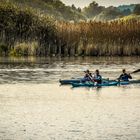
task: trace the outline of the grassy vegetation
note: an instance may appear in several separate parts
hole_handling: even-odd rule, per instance
[[[126,56],[135,55],[140,55],[140,22],[136,20],[129,20],[127,21],[121,21],[101,22],[93,22],[84,23],[86,22],[76,23],[70,23],[64,22],[57,26],[60,26],[59,29],[61,28],[59,37],[60,36],[61,36],[59,40],[60,44],[60,46],[65,46],[60,49],[64,54],[73,55],[78,53],[80,55],[87,55],[98,56],[113,55],[111,56],[117,55],[121,56],[126,55]]]
[[[0,55],[31,56],[35,56],[62,55],[66,56],[83,55],[99,56],[112,55],[112,56],[116,55],[123,56],[140,55],[140,23],[139,18],[135,18],[135,21],[131,18],[125,17],[129,20],[115,20],[108,22],[97,22],[93,21],[85,22],[75,22],[59,21],[49,17],[47,14],[42,14],[30,7],[19,8],[20,5],[9,3],[11,2],[2,2],[1,0],[0,5]]]
[[[39,48],[38,47],[38,43],[36,42],[27,42],[19,43],[17,42],[14,47],[14,48],[11,49],[9,53],[10,56],[36,56],[37,55],[37,51]]]
[[[139,20],[140,22],[140,15],[132,14],[130,15],[129,15],[119,19],[119,20],[128,21],[136,20],[137,22]]]
[[[34,14],[34,10],[30,8],[22,9],[18,9],[20,8],[16,6],[11,3],[1,3],[0,6],[0,42],[1,42],[6,46],[8,47],[8,52],[10,52],[15,46],[17,42],[23,43],[24,42],[36,42],[38,43],[40,47],[39,47],[37,55],[41,55],[44,53],[45,56],[46,51],[42,50],[47,46],[54,43],[54,38],[56,33],[55,20],[47,16]]]

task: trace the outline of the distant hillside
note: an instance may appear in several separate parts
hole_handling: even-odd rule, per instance
[[[121,5],[117,7],[120,11],[123,11],[128,9],[132,12],[133,12],[136,5],[134,4],[130,4],[132,5]]]
[[[67,6],[60,0],[0,0],[0,2],[10,2],[16,5],[17,5],[23,9],[30,8],[35,9],[33,10],[37,12],[37,14],[44,14],[50,16],[59,21],[74,21],[79,22],[77,21],[85,20],[106,21],[114,20],[128,16],[132,14],[138,14],[138,16],[140,12],[139,8],[140,9],[138,4],[124,5],[123,5],[116,7],[111,6],[106,8],[106,7],[100,5],[94,1],[92,2],[87,6],[82,9],[81,8],[77,8],[73,5],[71,6]]]
[[[93,20],[98,21],[107,21],[117,19],[123,17],[123,13],[115,7],[109,7],[107,8],[99,14],[93,18]]]
[[[92,20],[99,21],[108,21],[112,20],[110,21],[114,20],[123,19],[125,20],[126,18],[127,20],[136,19],[137,21],[137,17],[139,20],[139,16],[137,15],[140,15],[140,4],[133,4],[129,5],[124,5],[116,7],[111,6],[111,7],[104,8],[101,12],[92,18]]]
[[[47,14],[53,17],[58,20],[68,20],[68,21],[72,20],[76,21],[80,20],[84,20],[86,19],[84,15],[80,12],[80,10],[75,8],[75,7],[66,6],[64,3],[59,0],[31,0],[33,1],[25,0],[6,0],[15,4],[16,4],[22,8],[29,7],[30,7],[43,14]],[[0,0],[4,2],[6,1],[4,0]]]

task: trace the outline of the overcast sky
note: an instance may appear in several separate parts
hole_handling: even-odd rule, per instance
[[[99,5],[106,6],[112,6],[110,5],[116,6],[125,4],[129,4],[140,3],[140,0],[95,0],[98,4],[99,2]],[[77,7],[82,7],[86,6],[94,0],[62,0],[66,5],[72,5],[73,4]]]

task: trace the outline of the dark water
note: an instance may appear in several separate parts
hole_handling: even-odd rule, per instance
[[[140,68],[140,57],[98,57],[100,58],[92,57],[85,57],[65,58],[38,58],[31,57],[27,58],[0,58],[0,83],[22,83],[26,82],[31,83],[52,83],[56,82],[60,79],[69,79],[73,77],[81,77],[84,75],[83,71],[87,69],[90,69],[91,71],[95,71],[95,69],[99,69],[100,70],[103,77],[108,77],[112,79],[117,77],[121,74],[121,69],[125,68],[130,72],[139,68]],[[133,78],[140,78],[139,74],[135,74]]]

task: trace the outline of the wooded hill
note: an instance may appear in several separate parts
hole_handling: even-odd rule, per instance
[[[46,14],[53,17],[54,18],[58,20],[62,20],[69,21],[74,20],[72,21],[85,20],[86,18],[82,13],[80,8],[76,8],[73,4],[73,6],[67,6],[59,0],[6,0],[16,5],[21,7],[23,9],[29,7],[27,8],[31,8],[33,9],[37,12],[41,14]],[[4,2],[5,2],[5,0],[1,0]]]
[[[86,20],[105,21],[113,20],[115,19],[122,18],[129,15],[134,14],[135,7],[138,6],[135,4],[127,5],[123,5],[116,7],[111,6],[109,7],[100,6],[99,4],[94,1],[87,6],[82,9],[80,8],[76,8],[74,5],[74,4],[70,6],[66,6],[64,3],[59,0],[20,0],[0,0],[4,2],[7,1],[8,1],[18,6],[23,9],[29,7],[41,14],[48,14],[48,15],[53,17],[58,20],[62,21],[77,21]]]

